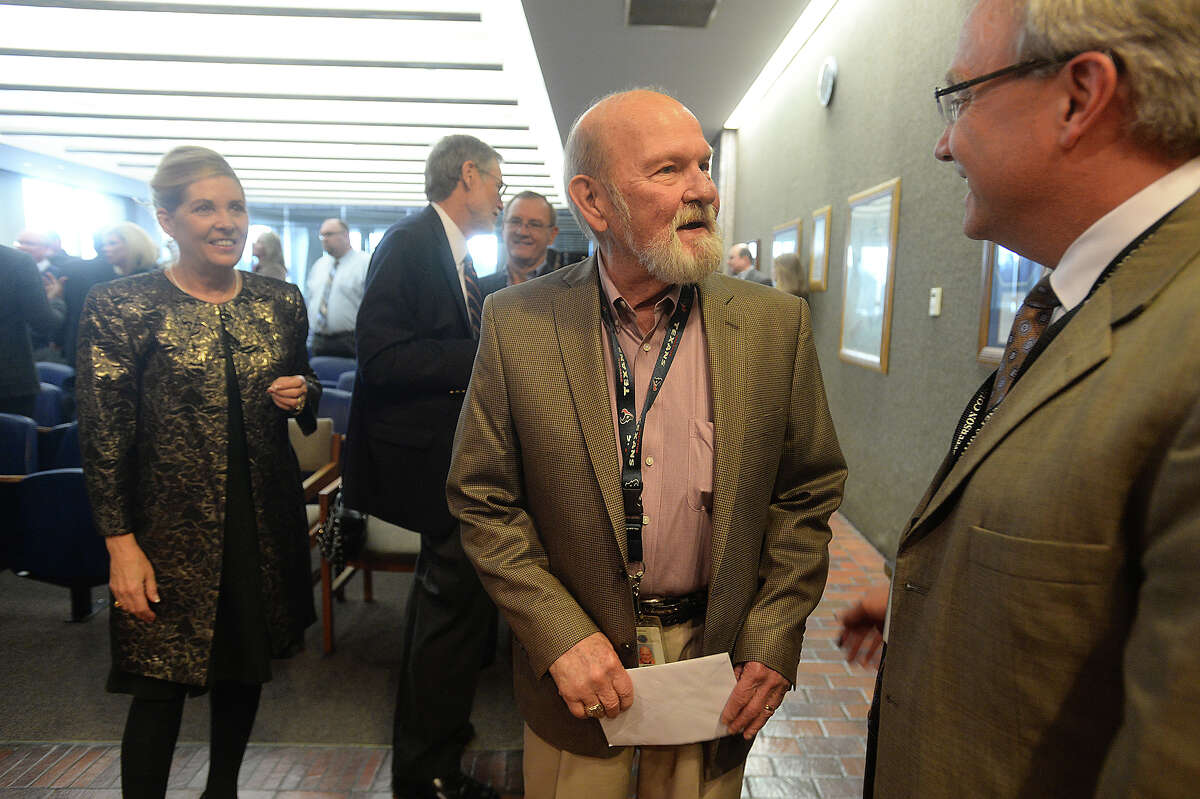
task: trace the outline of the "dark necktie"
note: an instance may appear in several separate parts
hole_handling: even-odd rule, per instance
[[[331,266],[326,283],[323,290],[318,309],[317,330],[314,332],[321,333],[326,333],[328,329],[329,300],[334,282],[336,270],[341,258],[335,258]]]
[[[1017,313],[1001,360],[987,405],[987,411],[991,410],[1001,402],[1020,374],[1029,353],[1048,326],[1055,308],[1061,304],[1050,285],[1048,272],[1028,294]]]
[[[463,274],[465,290],[465,296],[470,323],[475,337],[479,336],[483,297],[478,282],[478,278],[473,266],[473,260],[469,254],[463,259]]]

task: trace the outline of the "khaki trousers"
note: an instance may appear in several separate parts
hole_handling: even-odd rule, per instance
[[[612,758],[589,757],[558,749],[538,736],[526,725],[524,729],[524,765],[525,799],[626,799],[630,796],[635,752],[640,753],[635,797],[639,799],[740,799],[744,764],[709,782],[703,781],[703,749],[700,743],[672,746],[627,747],[620,755]],[[699,655],[703,632],[703,622],[698,620],[664,628],[663,633],[665,654],[670,663]]]

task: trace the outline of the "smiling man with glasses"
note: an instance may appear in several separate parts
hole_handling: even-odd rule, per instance
[[[871,716],[865,795],[954,799],[961,797],[1192,797],[1200,783],[1200,410],[1200,109],[1200,2],[1191,0],[982,0],[967,19],[948,77],[952,85],[935,93],[945,126],[933,153],[966,180],[963,231],[971,238],[990,239],[1051,269],[1019,309],[1000,367],[969,400],[942,466],[900,536],[891,588],[874,589],[843,615],[842,644],[851,659],[869,660],[885,634],[887,642]]]
[[[506,254],[505,266],[493,273],[480,279],[480,286],[484,296],[508,285],[515,285],[550,272],[558,267],[558,253],[550,248],[558,234],[555,209],[546,197],[534,191],[522,191],[509,200],[503,215],[503,238]]]

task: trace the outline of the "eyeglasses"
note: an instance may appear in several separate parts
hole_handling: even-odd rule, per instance
[[[1017,63],[983,75],[942,88],[935,88],[934,98],[943,121],[948,126],[956,123],[965,107],[975,96],[971,93],[942,100],[946,96],[958,94],[974,86],[1003,77],[1020,77],[1041,68],[1064,64],[1080,54],[1072,53],[1058,57],[1033,59]]]
[[[515,230],[527,229],[534,233],[538,233],[553,226],[538,220],[525,220],[518,217],[504,220],[505,227]]]
[[[476,169],[481,173],[493,178],[497,184],[497,190],[502,195],[507,185],[502,179],[500,175],[491,172],[476,165]]]

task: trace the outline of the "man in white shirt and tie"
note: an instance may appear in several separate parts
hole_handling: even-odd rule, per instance
[[[359,307],[362,301],[369,260],[368,254],[351,247],[348,226],[342,219],[330,218],[322,223],[319,233],[325,253],[312,264],[307,281],[306,303],[308,307],[312,355],[355,357],[355,323]]]

